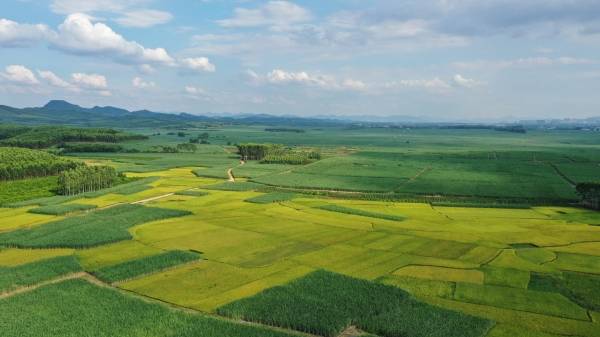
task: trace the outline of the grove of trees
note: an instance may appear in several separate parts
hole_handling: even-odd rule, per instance
[[[272,164],[283,164],[300,165],[309,163],[321,159],[321,154],[316,151],[306,151],[290,149],[278,144],[255,144],[249,143],[247,144],[241,144],[237,145],[239,156],[240,154],[242,160],[259,160],[263,163]]]
[[[58,182],[59,186],[58,190],[59,194],[66,195],[73,195],[82,193],[95,191],[106,188],[111,187],[119,182],[122,178],[113,167],[105,166],[79,166],[79,167],[63,172],[59,175]]]
[[[578,194],[582,197],[582,201],[585,206],[593,209],[600,210],[600,183],[596,182],[588,182],[584,183],[580,183],[576,185],[576,190]]]
[[[0,180],[12,180],[55,175],[63,171],[76,168],[82,164],[42,151],[22,148],[4,147],[0,147]]]

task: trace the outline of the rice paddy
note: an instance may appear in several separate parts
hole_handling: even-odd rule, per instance
[[[350,327],[375,336],[464,336],[513,337],[600,336],[600,226],[599,213],[567,205],[564,201],[573,198],[572,191],[541,164],[543,153],[534,154],[497,153],[506,161],[522,161],[525,178],[505,177],[512,167],[498,162],[474,165],[476,159],[492,160],[480,151],[456,151],[449,157],[418,152],[402,155],[379,148],[349,151],[349,155],[326,157],[336,150],[328,149],[325,160],[304,166],[240,164],[222,147],[212,145],[197,155],[119,154],[97,154],[84,157],[114,165],[136,181],[129,186],[66,198],[57,196],[13,203],[10,208],[0,208],[0,287],[0,306],[1,336],[78,336],[102,330],[105,336],[291,336],[306,332],[333,337]],[[509,198],[511,207],[494,207],[494,202],[404,202],[372,200],[359,192],[402,193],[412,190],[425,194],[453,192],[479,197]],[[535,174],[537,190],[511,192]],[[575,164],[560,167],[575,178],[591,174],[589,169],[577,176]],[[237,182],[225,182],[227,168],[234,168]],[[542,194],[559,203],[528,202]],[[507,185],[492,194],[485,181]],[[547,154],[546,160],[562,162],[561,155]],[[72,273],[81,280],[60,280]],[[439,185],[441,171],[450,179]],[[23,313],[39,311],[38,320]],[[250,320],[254,324],[238,324],[237,319]],[[333,198],[328,190],[341,192]]]

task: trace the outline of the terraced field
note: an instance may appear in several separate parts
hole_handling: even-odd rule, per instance
[[[105,335],[133,336],[143,330],[145,336],[164,336],[168,330],[178,336],[296,336],[300,331],[335,336],[349,328],[383,337],[404,335],[419,336],[600,336],[600,230],[597,213],[569,207],[536,207],[523,209],[432,206],[428,204],[322,198],[299,194],[276,194],[255,191],[260,185],[236,182],[241,188],[213,188],[225,180],[195,176],[198,166],[127,174],[132,177],[153,178],[144,189],[125,194],[111,193],[65,200],[67,212],[30,213],[37,205],[0,209],[0,273],[11,277],[0,277],[0,321],[4,323],[0,336],[38,336],[43,326],[51,326],[51,335],[75,336],[72,331],[89,331],[91,325],[106,331]],[[268,307],[291,308],[286,303],[302,303],[304,311],[269,313]],[[382,301],[367,296],[343,297],[358,290],[396,300]],[[323,287],[327,284],[338,284],[339,296]],[[314,315],[302,315],[318,309],[323,320],[313,321]],[[72,312],[77,307],[95,307],[85,314]],[[34,309],[44,313],[33,318],[25,313]],[[115,228],[116,236],[107,236],[106,228]],[[251,325],[239,324],[239,318],[255,322]],[[421,169],[415,166],[406,177]],[[215,319],[207,315],[224,315]]]

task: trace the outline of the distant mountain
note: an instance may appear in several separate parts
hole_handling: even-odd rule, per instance
[[[123,128],[142,127],[184,126],[196,122],[213,122],[245,124],[274,125],[319,126],[341,125],[351,123],[350,121],[330,119],[275,116],[262,114],[219,117],[213,117],[197,115],[186,113],[163,113],[146,110],[132,111],[112,106],[86,108],[61,100],[52,100],[42,107],[22,108],[16,108],[8,106],[0,105],[0,123],[25,124],[58,124],[103,127],[119,127]]]

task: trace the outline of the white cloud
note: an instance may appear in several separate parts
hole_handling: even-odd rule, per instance
[[[144,28],[167,23],[172,20],[173,16],[171,13],[163,11],[155,10],[145,9],[143,10],[137,10],[133,11],[125,12],[122,17],[117,18],[115,21],[121,25],[128,27],[133,27]]]
[[[71,76],[73,82],[79,86],[87,89],[96,90],[102,90],[107,88],[108,84],[105,76],[96,74],[74,73]]]
[[[482,85],[482,82],[476,80],[463,77],[461,74],[456,74],[453,78],[454,83],[459,86],[467,88],[473,88]]]
[[[10,82],[14,84],[23,85],[35,85],[39,84],[39,81],[31,70],[26,67],[22,65],[10,65],[5,68],[5,72],[0,74],[1,77]]]
[[[62,24],[58,27],[58,35],[52,39],[52,43],[53,47],[69,53],[81,55],[93,55],[110,57],[119,62],[125,63],[174,65],[174,59],[162,48],[151,49],[145,47],[134,41],[128,41],[105,24],[100,22],[94,23],[91,17],[84,14],[78,13],[69,15]]]
[[[47,70],[41,71],[43,70],[39,70],[38,73],[40,78],[41,78],[47,82],[51,85],[55,87],[62,88],[68,88],[66,89],[73,88],[71,84],[61,78],[51,71]]]
[[[423,89],[434,92],[439,93],[445,93],[449,91],[452,87],[447,82],[443,80],[438,77],[431,79],[406,79],[384,83],[381,87],[384,89],[393,89],[412,88]]]
[[[192,86],[187,86],[184,88],[186,93],[193,95],[206,95],[206,91],[201,88]]]
[[[523,68],[530,67],[553,66],[587,65],[600,63],[600,61],[591,59],[568,57],[564,56],[562,57],[557,57],[553,58],[549,57],[533,57],[521,58],[510,60],[484,60],[465,62],[457,62],[453,64],[455,67],[465,69],[497,69],[523,67]]]
[[[199,57],[195,58],[185,58],[180,60],[180,65],[188,69],[201,72],[214,72],[216,69],[215,65],[211,63],[209,59],[205,57]]]
[[[230,28],[251,27],[268,26],[287,26],[291,24],[309,21],[312,17],[311,13],[306,9],[291,2],[287,1],[271,1],[255,9],[236,8],[234,11],[234,16],[231,18],[217,21],[220,26]]]
[[[53,12],[60,14],[86,13],[101,12],[120,12],[130,7],[148,2],[147,0],[53,0],[50,6]]]
[[[154,82],[150,81],[144,81],[142,78],[138,77],[134,77],[132,81],[132,85],[137,88],[141,89],[152,88],[156,86],[156,85]]]
[[[29,46],[48,37],[51,31],[46,25],[38,24],[22,24],[6,19],[0,19],[0,47],[24,47]]]
[[[301,72],[290,72],[280,69],[275,69],[263,76],[259,75],[252,70],[248,70],[246,74],[251,83],[259,85],[262,84],[281,85],[292,84],[301,85],[329,90],[365,91],[369,88],[365,83],[359,80],[349,79],[338,81],[335,77],[327,75],[313,75],[303,71]]]

